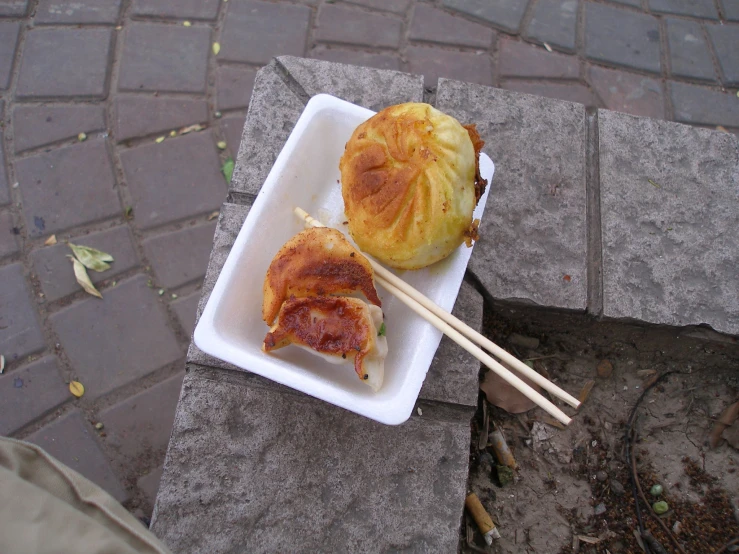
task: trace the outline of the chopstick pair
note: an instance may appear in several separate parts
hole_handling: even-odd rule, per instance
[[[562,423],[568,425],[572,420],[551,402],[488,354],[482,350],[478,344],[550,393],[576,408],[580,405],[579,401],[506,351],[439,306],[374,260],[367,257],[374,270],[377,282],[412,310],[446,335],[516,389]],[[324,225],[297,206],[294,211],[297,216],[312,227],[324,227]]]

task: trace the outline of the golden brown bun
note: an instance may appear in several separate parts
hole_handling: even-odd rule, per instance
[[[455,119],[424,103],[407,103],[388,107],[357,127],[347,145],[340,162],[343,196],[350,234],[361,250],[396,268],[416,269],[428,266],[446,257],[461,244],[472,231],[472,214],[485,182],[478,179],[478,153],[483,144],[472,125],[468,130]]]

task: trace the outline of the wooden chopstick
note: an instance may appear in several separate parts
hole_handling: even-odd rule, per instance
[[[504,361],[556,396],[576,407],[579,406],[580,402],[488,339],[436,304],[371,258],[367,258],[375,271],[378,282],[385,288],[422,317],[455,341],[502,378],[563,423],[569,424],[570,418],[540,394],[486,353],[472,341],[477,341]],[[308,224],[315,227],[325,226],[297,206],[294,212]]]

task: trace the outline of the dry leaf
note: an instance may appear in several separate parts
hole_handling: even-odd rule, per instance
[[[716,125],[716,130],[726,133],[730,132],[723,126],[719,125],[717,127]]]
[[[100,272],[110,269],[109,263],[114,261],[113,257],[109,254],[90,247],[68,243],[76,258],[87,268],[95,271]]]
[[[174,137],[177,136],[177,131],[173,130],[171,130],[169,135],[170,137]]]
[[[548,52],[552,52],[553,51],[551,47],[548,43],[544,42],[543,44],[546,49]]]
[[[492,371],[488,371],[485,375],[481,384],[480,388],[485,394],[490,403],[501,408],[510,413],[516,414],[528,411],[537,406],[536,403],[529,399],[502,378]],[[521,374],[520,378],[535,390],[541,393],[541,388],[526,377]],[[503,365],[510,369],[505,363]]]
[[[592,537],[581,535],[578,536],[578,537],[580,541],[590,544],[597,544],[602,541],[601,540],[600,538],[596,537]]]
[[[196,132],[201,130],[205,128],[203,125],[199,124],[195,124],[181,128],[178,134],[183,135],[187,134],[191,132]]]
[[[596,370],[599,377],[604,378],[609,378],[613,371],[613,367],[612,363],[608,360],[604,358],[597,366]]]
[[[57,239],[55,235],[51,235],[44,243],[44,245],[49,246],[57,244]]]
[[[79,142],[85,141],[87,137],[86,133],[82,132],[80,133],[79,133],[77,137]]]
[[[183,24],[184,27],[190,27],[192,25],[190,21],[184,21]]]
[[[208,215],[208,217],[207,220],[210,221],[218,217],[219,215],[219,211],[215,211]]]
[[[76,381],[71,381],[69,384],[69,389],[72,394],[77,398],[82,397],[85,391],[84,386],[80,382]]]
[[[102,299],[102,296],[92,283],[87,273],[84,265],[78,260],[71,256],[67,256],[72,260],[74,273],[77,281],[88,294]]]
[[[711,448],[716,448],[721,442],[723,433],[726,428],[732,426],[739,416],[739,401],[726,408],[714,425],[709,437],[709,444]]]
[[[583,387],[579,395],[578,399],[582,405],[586,401],[589,396],[592,389],[595,383],[595,380],[588,380]]]
[[[218,42],[214,42],[212,46],[212,48],[214,55],[218,55],[218,54],[220,51],[220,45]]]
[[[157,138],[156,137],[155,141],[157,144],[162,143],[165,139],[165,137],[163,136],[161,136]]]
[[[4,371],[5,367],[5,359],[4,355],[0,355],[0,373],[1,375]]]
[[[227,147],[227,143],[224,141],[218,141],[217,144],[218,149],[223,150]]]

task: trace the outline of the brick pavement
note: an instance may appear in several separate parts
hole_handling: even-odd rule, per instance
[[[227,188],[219,168],[228,155],[235,157],[257,69],[276,55],[289,54],[424,74],[427,88],[445,77],[548,96],[631,113],[739,132],[739,8],[734,0],[680,2],[663,0],[281,0],[269,1],[81,0],[67,6],[45,0],[0,0],[0,108],[4,137],[0,154],[0,351],[7,359],[6,375],[0,376],[0,432],[37,441],[72,464],[144,515],[150,510],[168,435],[214,226],[209,216],[226,199]],[[92,276],[105,297],[102,301],[86,296],[74,283],[63,245],[45,246],[43,241],[53,232],[61,239],[103,248],[117,258],[110,271]],[[286,96],[252,108],[298,114],[303,105]],[[66,392],[66,383],[75,377],[85,384],[88,392],[78,401]],[[198,122],[205,130],[171,139],[168,132]],[[245,182],[257,185],[265,177],[244,166]],[[248,140],[259,141],[259,128],[254,126]],[[216,40],[222,47],[216,56],[211,46]],[[225,139],[226,150],[215,147]]]

